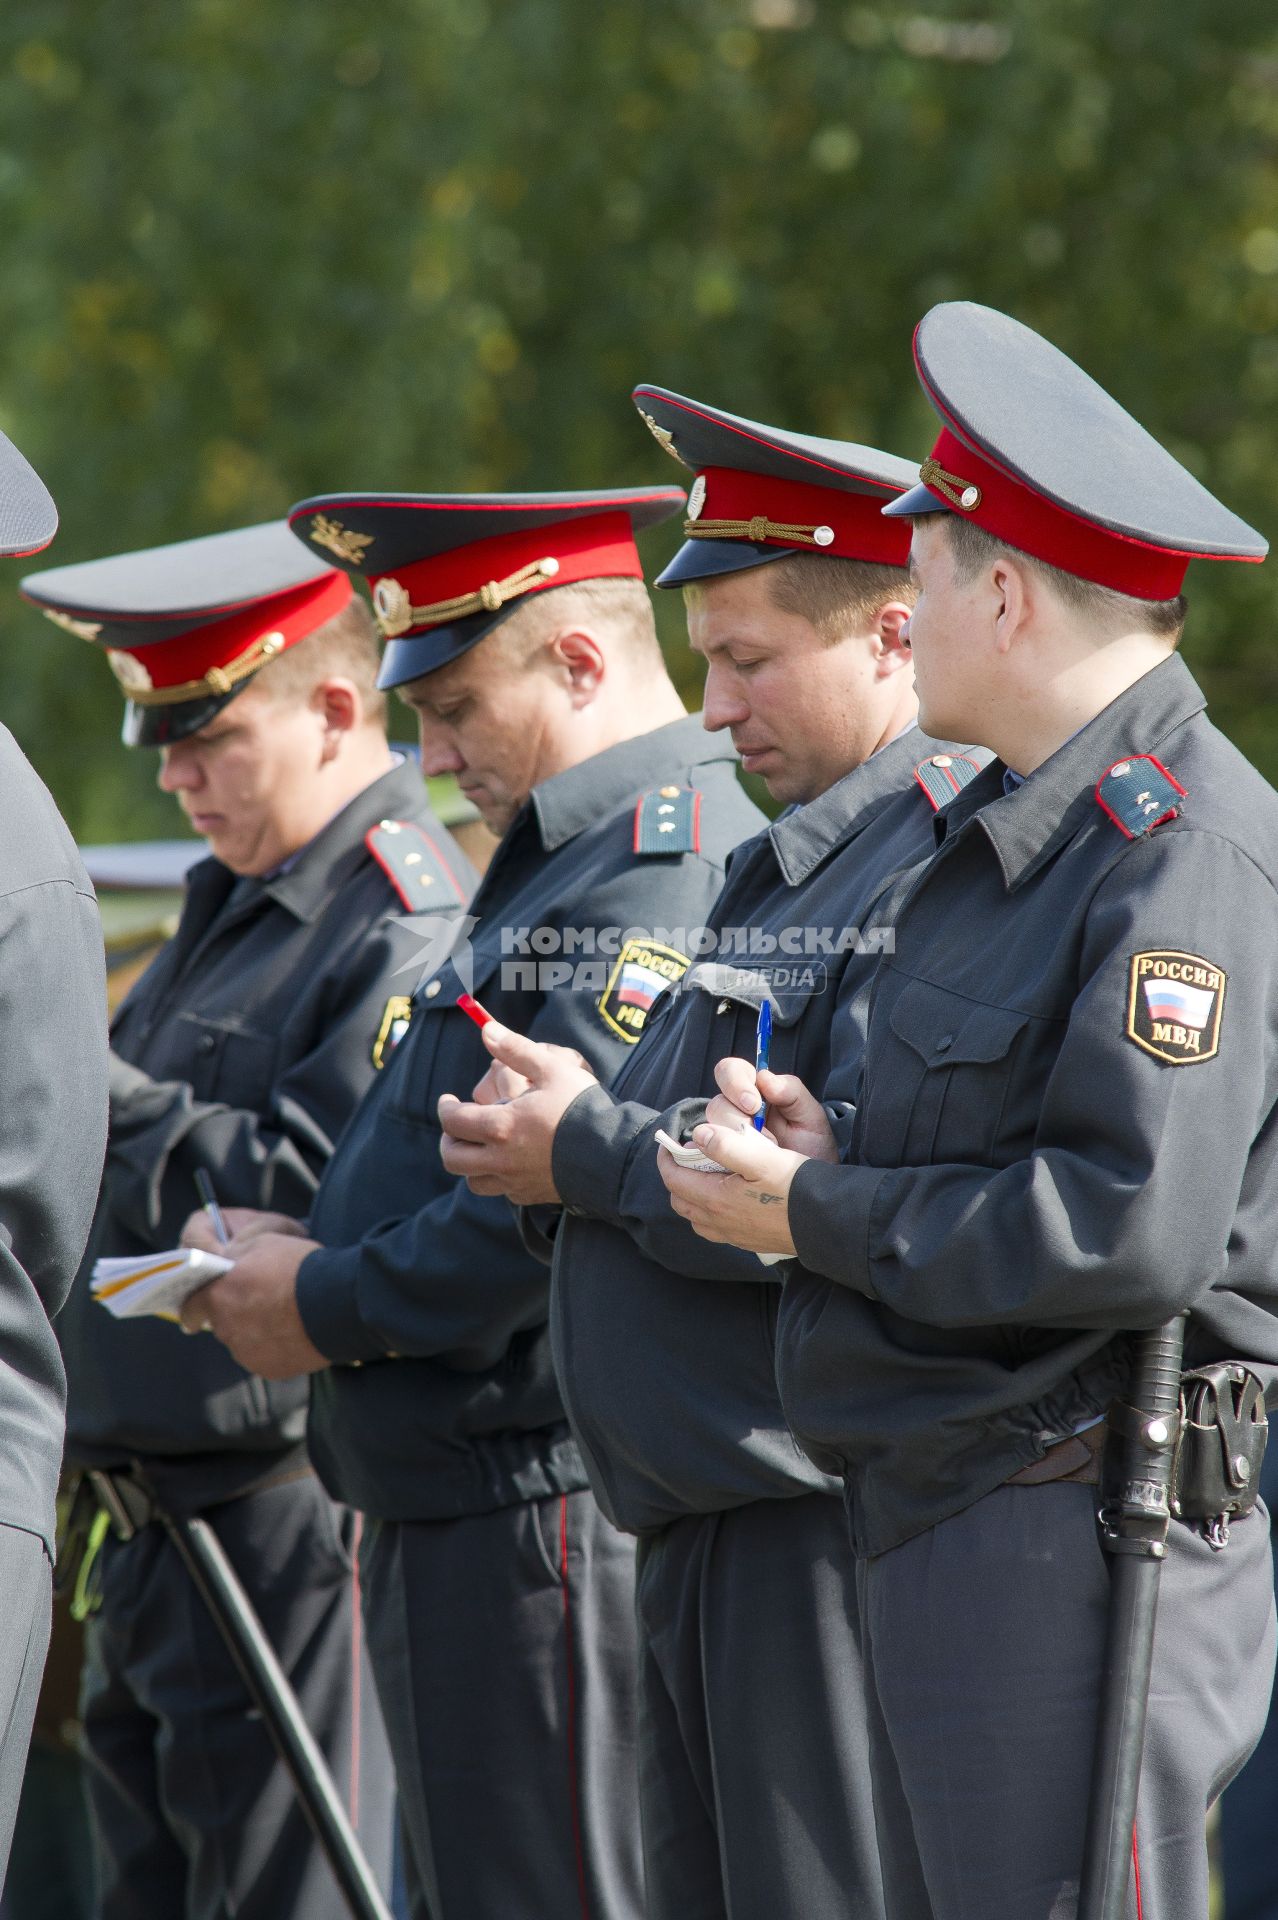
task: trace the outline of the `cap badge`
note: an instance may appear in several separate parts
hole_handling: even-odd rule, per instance
[[[929,456],[920,466],[920,479],[923,484],[946,499],[950,504],[968,512],[974,511],[980,505],[983,496],[980,488],[958,476],[943,469],[935,459]]]
[[[704,474],[698,474],[692,484],[688,498],[686,511],[688,519],[695,520],[700,518],[705,506],[707,490],[707,484]]]
[[[41,609],[45,617],[61,628],[81,639],[91,642],[97,640],[102,630],[102,623],[90,621],[80,620],[60,610],[45,607]]]
[[[118,650],[108,650],[107,659],[113,673],[126,695],[150,692],[153,687],[152,677],[144,664],[131,654]]]
[[[676,451],[673,433],[660,426],[650,413],[641,411],[641,417],[661,448],[673,458],[683,464],[681,457]]]
[[[322,514],[313,516],[308,536],[315,543],[324,547],[350,565],[359,566],[376,536],[356,533],[343,527],[341,523]]]

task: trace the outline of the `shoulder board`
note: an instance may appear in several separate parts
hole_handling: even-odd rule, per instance
[[[467,899],[440,846],[415,822],[385,819],[365,834],[365,844],[374,861],[380,866],[403,905],[410,912],[464,905]]]
[[[635,809],[633,846],[636,854],[668,856],[700,851],[700,817],[702,794],[697,789],[667,785],[643,794]]]
[[[1101,808],[1126,838],[1133,839],[1143,836],[1179,814],[1186,791],[1169,771],[1154,756],[1139,756],[1117,762],[1106,773],[1096,787],[1096,799]]]
[[[993,756],[984,748],[968,748],[964,752],[953,754],[939,753],[916,765],[914,777],[934,810],[939,811],[990,763]]]

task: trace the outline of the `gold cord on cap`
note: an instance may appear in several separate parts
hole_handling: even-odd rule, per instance
[[[379,579],[373,590],[373,606],[378,623],[386,639],[395,638],[415,627],[438,624],[484,612],[495,612],[508,602],[558,574],[561,562],[549,555],[522,568],[500,581],[490,581],[470,593],[422,607],[413,607],[409,593],[398,580],[388,576]]]
[[[835,537],[834,530],[826,525],[811,526],[776,523],[759,514],[748,520],[720,520],[686,519],[684,525],[685,537],[699,539],[743,539],[758,543],[771,540],[793,545],[823,548],[832,545]]]
[[[941,495],[952,505],[969,512],[973,511],[980,505],[982,498],[981,488],[943,469],[935,459],[930,456],[920,466],[920,479],[923,484]]]
[[[145,707],[166,706],[204,697],[225,695],[283,651],[286,644],[283,633],[271,632],[260,638],[239,657],[227,665],[212,667],[202,678],[164,687],[154,687],[148,669],[134,655],[122,650],[108,650],[107,659],[122,690],[134,704]]]

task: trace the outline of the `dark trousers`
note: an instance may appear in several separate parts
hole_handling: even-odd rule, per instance
[[[0,1638],[0,1887],[7,1867],[50,1633],[52,1568],[41,1538],[21,1529],[0,1525],[0,1609],[4,1621]]]
[[[687,1517],[640,1543],[638,1593],[640,1644],[640,1777],[649,1920],[875,1920],[883,1911],[871,1792],[853,1560],[841,1499],[815,1493],[802,1498],[758,1502],[721,1514]]]
[[[369,1650],[394,1754],[407,1846],[406,1874],[413,1920],[642,1920],[634,1722],[633,1544],[609,1526],[585,1492],[456,1520],[401,1523],[370,1521],[360,1550]]]
[[[1225,1892],[1224,1920],[1278,1920],[1278,1713],[1272,1706],[1263,1736],[1243,1771],[1221,1800],[1220,1861]],[[1262,1470],[1261,1492],[1272,1514],[1278,1504],[1278,1440],[1268,1449]],[[1278,1563],[1278,1534],[1270,1541]]]
[[[347,1920],[347,1912],[259,1716],[188,1574],[158,1522],[125,1543],[107,1539],[101,1569],[102,1608],[88,1624],[81,1700],[102,1920]],[[206,1514],[254,1605],[338,1784],[380,1885],[389,1887],[395,1815],[393,1774],[363,1649],[353,1554],[354,1519],[307,1476],[221,1504]]]
[[[859,1568],[878,1828],[890,1920],[1075,1920],[1110,1578],[1093,1517],[1094,1489],[1056,1483],[998,1490],[950,1520]],[[1264,1507],[1233,1528],[1229,1546],[1218,1555],[1190,1528],[1173,1524],[1161,1581],[1148,1724],[1135,1835],[1140,1892],[1133,1873],[1127,1914],[1147,1920],[1208,1920],[1205,1813],[1248,1756],[1264,1724],[1275,1654],[1274,1596]]]

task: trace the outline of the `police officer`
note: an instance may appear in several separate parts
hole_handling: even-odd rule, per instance
[[[160,749],[160,781],[210,848],[191,874],[178,930],[119,1008],[112,1031],[110,1145],[89,1259],[59,1324],[70,1380],[69,1460],[108,1473],[138,1529],[129,1541],[107,1537],[95,1572],[101,1604],[88,1626],[82,1705],[103,1920],[145,1915],[338,1915],[346,1911],[260,1722],[249,1714],[242,1684],[151,1505],[208,1517],[255,1605],[345,1795],[378,1876],[388,1883],[394,1818],[392,1770],[369,1684],[364,1683],[351,1558],[355,1518],[334,1505],[309,1468],[304,1444],[305,1378],[268,1383],[239,1368],[221,1346],[158,1319],[114,1321],[88,1292],[91,1258],[171,1248],[198,1197],[193,1177],[202,1169],[230,1217],[246,1206],[305,1216],[339,1130],[390,1048],[417,942],[396,924],[425,903],[454,915],[474,879],[430,809],[417,771],[387,748],[374,625],[344,573],[305,554],[282,522],[37,574],[22,583],[26,596],[62,625],[103,646],[126,697],[125,741]]]
[[[815,1920],[879,1912],[881,1903],[860,1670],[847,1622],[854,1609],[854,1571],[837,1484],[796,1450],[780,1407],[769,1357],[780,1287],[753,1256],[703,1245],[672,1213],[657,1168],[657,1128],[677,1137],[697,1120],[718,1059],[753,1049],[761,1006],[771,1010],[773,1070],[824,1080],[837,1029],[845,1098],[855,1089],[858,1023],[881,943],[863,910],[888,876],[922,856],[934,811],[979,764],[918,734],[908,643],[908,530],[879,511],[915,477],[907,463],[865,448],[794,435],[649,386],[634,395],[653,432],[694,471],[684,547],[657,584],[684,589],[692,645],[706,660],[705,725],[723,731],[790,812],[732,854],[727,882],[707,921],[714,939],[654,1015],[643,1040],[606,1092],[564,1051],[507,1036],[497,1054],[537,1085],[511,1106],[466,1105],[445,1112],[445,1163],[482,1191],[502,1190],[526,1204],[563,1199],[570,1209],[556,1237],[551,1324],[557,1374],[597,1499],[615,1523],[639,1536],[640,1771],[649,1920]]]
[[[933,309],[915,336],[919,375],[944,424],[917,488],[887,510],[912,517],[919,598],[911,624],[923,724],[975,734],[1000,756],[938,820],[938,854],[898,891],[895,952],[880,964],[870,1010],[864,1083],[848,1165],[802,1156],[722,1127],[697,1136],[738,1178],[668,1176],[677,1205],[709,1236],[800,1256],[784,1294],[777,1350],[783,1401],[806,1448],[848,1474],[874,1735],[875,1790],[890,1915],[1039,1920],[1075,1912],[1110,1585],[1095,1526],[1102,1415],[1127,1390],[1132,1336],[1187,1308],[1186,1361],[1192,1370],[1230,1363],[1272,1382],[1278,1358],[1274,1209],[1278,1089],[1278,797],[1205,718],[1203,698],[1177,654],[1189,558],[1261,560],[1266,543],[1202,488],[1073,363],[1016,321],[963,302]],[[1205,1812],[1262,1729],[1275,1648],[1267,1527],[1233,1481],[1233,1386],[1219,1374],[1204,1451],[1218,1482],[1209,1500],[1180,1479],[1164,1567],[1128,1912],[1206,1920]]]
[[[444,1093],[468,1092],[487,1063],[476,1027],[456,1002],[465,993],[517,1030],[569,1043],[609,1075],[641,1034],[651,998],[688,967],[688,938],[717,892],[728,850],[760,820],[736,783],[733,756],[684,713],[658,651],[633,533],[683,505],[681,488],[527,496],[336,496],[304,502],[292,519],[305,540],[346,541],[373,583],[374,604],[390,642],[381,674],[418,712],[426,768],[453,772],[502,840],[474,903],[471,937],[419,987],[406,1039],[352,1123],[322,1185],[304,1241],[263,1233],[195,1304],[237,1352],[267,1369],[315,1368],[310,1443],[325,1484],[371,1516],[360,1558],[371,1654],[390,1733],[410,1844],[416,1911],[438,1920],[506,1920],[515,1912],[636,1920],[641,1910],[633,1729],[633,1552],[597,1511],[557,1393],[547,1347],[547,1270],[525,1250],[506,1202],[473,1196],[441,1166],[436,1106]]]
[[[0,1275],[4,1301],[0,1356],[0,1594],[5,1620],[0,1669],[0,1880],[6,1868],[49,1636],[55,1498],[64,1433],[65,1377],[50,1319],[62,1303],[85,1247],[105,1147],[107,1058],[104,963],[100,922],[91,885],[51,797],[7,730],[0,728],[0,777],[5,798],[5,831],[0,866],[0,1042],[3,1053],[4,1098],[0,1112]],[[57,511],[44,485],[16,448],[0,434],[0,555],[27,555],[48,546],[57,528]]]

